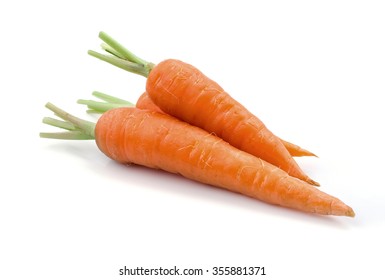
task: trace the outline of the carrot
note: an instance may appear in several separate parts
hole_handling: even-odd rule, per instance
[[[73,116],[50,103],[45,106],[65,121],[50,121],[46,123],[69,130],[63,133],[41,133],[40,137],[64,139],[95,139],[98,148],[106,155],[112,159],[122,163],[132,163],[173,173],[178,173],[187,178],[242,194],[268,203],[312,213],[327,215],[354,216],[354,210],[338,199],[325,193],[305,182],[290,176],[282,170],[250,154],[233,147],[222,139],[204,130],[186,123],[166,114],[135,108],[118,108],[107,111],[98,120],[96,124]]]
[[[105,94],[100,92],[94,91],[93,95],[107,102],[107,103],[90,100],[79,100],[78,103],[86,105],[90,108],[93,108],[87,111],[93,113],[103,113],[110,109],[114,108],[127,106],[130,107],[135,106],[128,101]],[[161,113],[165,113],[152,101],[147,92],[144,92],[138,99],[136,103],[136,107],[140,109],[145,109]],[[286,141],[282,139],[280,139],[291,156],[299,157],[308,156],[316,156],[316,155],[307,150],[302,148],[299,146]]]
[[[291,156],[299,157],[308,156],[316,156],[315,154],[292,143],[284,140],[280,138],[280,140],[284,145],[286,149],[287,149]],[[136,106],[137,108],[151,110],[164,113],[152,100],[147,92],[144,92],[139,98],[137,101]]]
[[[145,109],[154,111],[162,113],[164,113],[152,100],[147,92],[144,92],[138,99],[136,103],[136,107],[141,109]]]
[[[175,59],[167,59],[155,65],[138,57],[126,49],[104,32],[100,32],[99,36],[108,46],[104,48],[115,56],[106,56],[93,51],[87,52],[91,55],[131,72],[147,77],[146,90],[155,104],[166,113],[215,134],[237,148],[247,152],[279,167],[291,175],[314,185],[320,185],[304,173],[279,139],[266,127],[264,123],[228,94],[215,82],[191,65]]]

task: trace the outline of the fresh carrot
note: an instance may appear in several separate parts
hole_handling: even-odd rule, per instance
[[[299,157],[308,156],[316,156],[315,154],[292,143],[284,140],[280,138],[280,140],[284,145],[286,149],[287,149],[291,156]],[[136,103],[136,107],[142,109],[146,109],[164,113],[152,100],[147,92],[144,92],[139,98]]]
[[[152,100],[147,92],[144,92],[138,99],[136,103],[136,107],[141,109],[145,109],[154,111],[162,113],[164,113]]]
[[[325,193],[305,182],[290,176],[282,170],[250,154],[233,147],[222,139],[204,130],[186,123],[166,114],[135,108],[118,108],[107,111],[98,120],[96,124],[73,116],[50,103],[45,106],[65,121],[54,121],[45,119],[45,123],[69,130],[63,133],[41,133],[40,137],[64,139],[95,139],[98,147],[103,153],[112,159],[122,163],[132,163],[173,173],[178,173],[187,178],[242,194],[265,202],[306,212],[328,215],[354,216],[354,210],[338,199]]]
[[[100,92],[94,91],[93,95],[107,102],[106,103],[89,100],[79,100],[79,104],[89,105],[87,106],[91,109],[87,112],[94,113],[103,113],[110,109],[114,108],[127,106],[132,107],[134,105],[128,101],[112,96]],[[138,99],[135,106],[140,109],[144,109],[164,113],[152,100],[147,92],[144,92]],[[299,146],[286,141],[282,139],[280,139],[291,156],[299,157],[310,156],[316,156],[316,155],[307,150],[302,148]]]
[[[249,111],[241,104],[234,99],[215,82],[191,65],[175,59],[167,59],[156,65],[139,58],[105,33],[100,31],[99,36],[106,44],[105,49],[114,56],[103,55],[93,51],[87,52],[91,55],[131,72],[147,77],[146,90],[155,104],[165,113],[215,134],[237,148],[247,152],[279,167],[291,175],[314,185],[320,185],[304,173],[279,139],[265,126],[263,122]]]

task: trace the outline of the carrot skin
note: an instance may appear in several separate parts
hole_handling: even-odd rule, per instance
[[[279,139],[254,115],[222,89],[216,82],[210,79],[197,69],[191,65],[178,60],[169,59],[161,62],[152,69],[147,79],[146,90],[155,104],[166,113],[191,124],[200,127],[209,132],[214,133],[237,148],[263,159],[275,165],[294,176],[314,185],[319,185],[304,173]]]
[[[95,140],[100,150],[114,160],[124,163],[132,163],[180,174],[187,178],[249,196],[265,202],[295,209],[306,212],[328,215],[354,216],[354,211],[340,200],[323,192],[307,183],[291,176],[277,167],[234,147],[220,138],[204,130],[181,121],[171,116],[151,111],[134,108],[119,108],[110,110],[102,115],[95,126]]]
[[[147,92],[144,92],[138,99],[136,103],[136,107],[140,109],[148,110],[160,113],[164,113],[152,100],[148,94]]]
[[[291,156],[295,157],[312,156],[317,157],[317,155],[299,146],[287,141],[280,139],[280,140],[283,144],[290,154]]]
[[[144,92],[138,99],[136,105],[136,107],[141,109],[145,109],[161,113],[164,113],[152,100],[147,92]],[[299,157],[308,156],[317,156],[314,154],[307,150],[302,148],[299,146],[291,143],[282,139],[279,140],[284,144],[284,145],[286,149],[287,149],[291,156]]]

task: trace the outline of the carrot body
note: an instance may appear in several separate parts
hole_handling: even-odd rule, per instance
[[[177,118],[215,134],[237,148],[263,159],[277,166],[293,176],[315,185],[320,185],[311,179],[303,172],[282,143],[279,138],[266,128],[262,121],[250,112],[221,88],[217,83],[207,77],[195,67],[179,60],[169,59],[155,65],[147,77],[146,90],[153,101],[162,111]]]
[[[140,109],[149,110],[154,111],[160,113],[164,113],[152,100],[149,96],[147,92],[144,92],[138,99],[135,106]]]
[[[136,105],[137,108],[151,110],[157,112],[164,113],[152,100],[147,92],[144,92],[138,99]],[[279,140],[284,144],[284,145],[286,149],[287,149],[291,156],[299,157],[306,156],[314,156],[316,155],[307,150],[302,148],[299,146],[291,143],[282,139]]]
[[[100,150],[114,160],[124,163],[132,163],[180,174],[187,178],[243,194],[266,202],[307,212],[322,214],[354,216],[353,210],[338,199],[325,193],[303,181],[290,176],[285,172],[277,167],[232,146],[220,138],[213,135],[202,129],[176,119],[168,115],[136,108],[117,108],[104,113],[97,122],[95,130],[95,140]]]

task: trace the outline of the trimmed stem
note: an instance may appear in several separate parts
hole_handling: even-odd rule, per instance
[[[44,117],[46,118],[43,118],[43,123],[46,124],[60,128],[72,131],[77,129],[72,123],[65,121],[59,120],[52,118],[48,117]]]
[[[102,43],[101,45],[102,49],[111,54],[119,58],[124,59],[125,59],[124,56],[110,46],[105,43]]]
[[[95,135],[94,132],[96,124],[76,117],[72,115],[57,107],[51,103],[47,103],[46,107],[53,112],[65,121],[59,121],[55,119],[49,118],[44,118],[43,121],[45,123],[57,127],[67,129],[71,128],[71,130],[66,132],[52,133],[40,133],[40,137],[47,138],[80,140],[91,139],[95,139]],[[72,125],[73,127],[69,126]]]
[[[118,103],[127,105],[131,106],[135,106],[134,104],[128,101],[112,96],[98,91],[95,91],[91,94],[94,96],[106,102],[113,103]]]
[[[39,134],[41,138],[57,139],[68,140],[90,140],[95,139],[94,137],[83,133],[82,131],[66,131],[64,132],[48,132],[44,133],[44,132]]]
[[[105,113],[103,111],[99,111],[91,109],[89,109],[85,111],[87,112],[85,113],[92,114],[100,114]]]
[[[90,55],[100,59],[124,70],[147,77],[155,65],[152,63],[140,58],[131,52],[118,42],[114,39],[104,32],[99,32],[99,38],[103,40],[104,44],[101,45],[103,49],[112,56],[101,54],[91,50],[87,52]]]
[[[145,77],[148,77],[150,71],[142,65],[131,62],[114,56],[110,56],[98,53],[89,49],[88,54],[97,58],[101,60],[109,63],[117,67],[127,71],[130,72],[141,75]]]
[[[110,47],[117,52],[127,60],[137,64],[143,65],[144,66],[149,64],[150,63],[138,57],[134,54],[128,50],[122,45],[110,36],[104,32],[102,30],[99,34],[99,38],[103,40]]]
[[[103,93],[96,91],[95,90],[92,94],[96,97],[105,101],[105,102],[90,100],[79,99],[77,102],[80,104],[87,105],[88,108],[87,113],[101,114],[106,112],[107,111],[115,108],[128,107],[134,107],[136,106],[132,103],[126,100],[122,99]]]
[[[121,103],[99,102],[97,101],[80,99],[76,102],[79,104],[87,105],[88,108],[97,113],[103,113],[107,111],[115,108],[126,107],[133,107],[134,105],[125,104]]]

